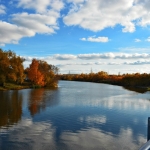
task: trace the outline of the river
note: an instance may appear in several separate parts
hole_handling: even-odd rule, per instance
[[[143,93],[139,93],[122,88],[124,87],[104,84],[83,82],[65,81],[59,81],[59,87],[56,89],[27,89],[11,91],[0,91],[0,149],[5,150],[42,150],[96,150],[114,150],[118,149],[123,150],[137,150],[147,141],[147,120],[150,115],[150,92]]]

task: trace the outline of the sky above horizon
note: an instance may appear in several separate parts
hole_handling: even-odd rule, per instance
[[[18,55],[22,56],[27,59],[24,64],[26,68],[33,58],[42,59],[51,64],[55,65],[60,68],[60,73],[87,73],[92,72],[105,71],[110,74],[137,73],[135,72],[144,73],[150,73],[150,0],[72,0],[8,0],[10,1],[0,0],[0,47],[4,50],[12,50]]]

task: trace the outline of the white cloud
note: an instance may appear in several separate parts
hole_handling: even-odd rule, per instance
[[[79,5],[74,5],[69,12],[63,19],[65,24],[69,26],[73,25],[77,25],[85,29],[88,29],[94,31],[99,31],[104,29],[108,27],[114,27],[119,24],[123,27],[122,30],[124,32],[134,32],[136,29],[136,25],[145,26],[149,25],[150,23],[149,18],[150,18],[148,6],[150,5],[148,0],[140,1],[142,0],[127,0],[129,1],[123,0],[118,0],[120,1],[114,0],[106,0],[108,1],[102,0],[87,0],[82,2],[82,0],[81,0]],[[76,0],[70,0],[68,1],[76,2]]]
[[[42,0],[44,1],[40,0],[18,0],[18,7],[22,7],[26,9],[34,9],[36,12],[41,13],[48,13],[46,12],[50,10],[50,9],[58,11],[60,11],[64,6],[63,2],[60,0]]]
[[[137,60],[139,61],[131,62],[127,62],[123,64],[132,65],[145,65],[150,64],[150,61],[148,60]]]
[[[141,40],[140,39],[136,39],[133,41],[137,42],[141,42]]]
[[[90,37],[86,38],[81,38],[80,40],[84,41],[95,42],[108,42],[109,41],[108,37]]]
[[[31,30],[26,28],[15,26],[17,25],[10,24],[6,22],[0,21],[0,37],[3,37],[0,40],[0,45],[3,46],[7,43],[8,44],[16,44],[19,42],[17,41],[24,37],[30,37],[35,35],[35,33]]]
[[[0,34],[2,38],[0,40],[0,45],[3,46],[10,43],[17,44],[18,42],[21,38],[29,36],[30,37],[36,35],[36,33],[43,34],[51,34],[55,33],[55,30],[59,29],[58,23],[57,21],[60,16],[60,11],[64,6],[64,5],[63,1],[59,0],[46,0],[42,1],[38,0],[18,0],[18,7],[21,7],[25,9],[31,9],[35,10],[35,13],[30,14],[26,12],[23,12],[15,14],[10,14],[11,18],[9,20],[14,23],[13,24],[6,22],[4,22],[0,21]],[[0,6],[0,14],[4,14],[6,9],[5,6],[1,5]]]
[[[67,0],[67,2],[76,4],[81,3],[82,3],[86,0]]]
[[[136,141],[137,141],[137,143],[133,142],[134,136],[134,134],[131,128],[127,127],[125,128],[121,127],[120,131],[118,136],[115,136],[109,132],[105,132],[102,130],[94,128],[92,128],[80,131],[80,132],[73,133],[67,132],[63,132],[61,136],[62,141],[64,141],[64,144],[67,145],[67,148],[72,150],[81,149],[87,149],[85,150],[94,149],[102,149],[100,150],[107,149],[115,150],[118,149],[129,149],[127,150],[139,149],[140,145],[144,144],[146,141],[146,139],[141,135],[139,135]]]
[[[78,58],[77,57],[77,56],[69,54],[65,54],[61,55],[62,54],[56,54],[55,56],[54,54],[54,59],[63,60],[70,60]]]
[[[6,14],[6,7],[4,5],[0,5],[0,14]]]
[[[50,61],[55,60],[62,60],[60,61],[65,60],[63,61],[68,60],[95,60],[102,59],[109,60],[113,61],[111,60],[132,60],[141,59],[143,62],[143,60],[150,59],[150,54],[146,53],[139,54],[139,53],[130,54],[126,53],[90,53],[92,54],[88,53],[90,54],[79,54],[75,55],[71,54],[56,54],[51,56],[45,57],[37,57],[37,59],[41,59]],[[27,58],[25,55],[25,59],[28,61],[31,61],[33,57],[28,56]],[[78,64],[76,61],[75,63],[72,64]],[[85,62],[83,63],[82,64],[88,64]],[[82,63],[78,63],[80,64]]]
[[[102,54],[98,53],[95,53],[91,54],[80,54],[76,56],[80,59],[99,59],[101,58],[104,59],[102,58],[106,59],[110,59],[115,57],[116,56],[112,53],[106,53]]]
[[[149,37],[145,40],[148,42],[150,42],[150,37]]]
[[[47,15],[41,14],[27,14],[29,13],[13,14],[12,17],[12,21],[19,26],[27,28],[31,30],[36,33],[40,33],[44,34],[42,33],[50,34],[55,33],[55,29],[58,29],[57,22],[58,16],[59,18],[59,13],[58,13],[54,11],[50,11]]]
[[[4,128],[5,129],[1,129],[6,133],[9,132],[9,140],[16,143],[27,143],[29,144],[24,144],[23,149],[48,149],[50,147],[52,149],[56,149],[55,141],[54,136],[56,131],[50,123],[46,123],[42,122],[42,124],[38,122],[34,122],[30,119],[23,118],[18,124],[17,123],[14,127],[12,126],[9,130]],[[31,134],[31,133],[33,133],[32,137]],[[20,132],[15,132],[18,131]],[[34,134],[34,139],[33,137]],[[28,142],[31,141],[33,142]]]
[[[102,54],[98,53],[95,53],[91,54],[80,54],[76,56],[80,59],[133,59],[146,58],[150,58],[150,54],[143,53],[141,54],[137,53],[133,54],[121,53],[104,53]]]

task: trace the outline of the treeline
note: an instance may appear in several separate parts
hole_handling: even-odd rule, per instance
[[[143,74],[137,73],[131,74],[115,75],[109,75],[107,72],[101,71],[97,73],[81,74],[77,74],[71,75],[73,74],[60,75],[60,79],[62,80],[79,81],[95,82],[98,83],[106,83],[116,85],[120,85],[128,87],[141,87],[145,88],[150,87],[150,74],[144,73]]]
[[[53,87],[57,86],[57,80],[56,74],[58,73],[58,69],[56,66],[49,64],[45,61],[41,60],[33,59],[29,67],[25,69],[24,68],[23,63],[25,60],[25,59],[21,57],[16,55],[15,53],[10,50],[8,51],[3,51],[1,48],[0,50],[0,85],[1,87],[5,87],[6,85],[6,83],[12,83],[22,85],[26,85],[34,87],[46,87],[50,86]]]

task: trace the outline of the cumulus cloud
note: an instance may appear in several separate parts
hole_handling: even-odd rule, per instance
[[[104,43],[109,41],[108,37],[89,37],[87,38],[81,38],[80,40],[84,41],[95,42],[104,42]]]
[[[30,37],[36,35],[34,34],[36,33],[31,30],[26,28],[20,27],[19,27],[16,25],[11,24],[6,22],[0,21],[0,35],[2,38],[0,40],[0,45],[3,46],[7,43],[10,44],[16,44],[19,42],[17,41],[24,37]]]
[[[46,0],[42,1],[38,0],[18,0],[18,7],[22,7],[26,9],[33,9],[37,12],[40,13],[47,13],[49,10],[50,9],[58,11],[60,11],[64,6],[63,2],[60,0]]]
[[[62,0],[46,0],[42,1],[38,0],[18,0],[17,2],[17,6],[22,8],[30,10],[35,10],[31,12],[33,13],[25,12],[23,12],[14,14],[10,14],[10,19],[11,23],[5,22],[0,21],[0,27],[1,29],[0,34],[2,38],[0,40],[0,45],[3,46],[10,43],[17,44],[21,38],[29,36],[30,37],[36,35],[37,33],[40,34],[53,34],[59,29],[58,20],[59,16],[60,18],[60,11],[64,6],[64,4]],[[4,14],[6,9],[5,6],[1,5],[0,6],[0,14]]]
[[[6,12],[6,7],[4,5],[0,5],[0,14],[5,14]]]
[[[47,15],[35,14],[22,13],[14,14],[12,16],[12,20],[16,25],[27,28],[31,30],[36,33],[43,33],[50,34],[55,33],[55,29],[58,29],[57,22],[57,18],[59,17],[59,13],[52,11],[50,11]]]
[[[136,25],[145,26],[149,25],[150,23],[149,18],[150,18],[148,6],[150,5],[148,0],[143,0],[145,1],[137,0],[128,0],[130,1],[122,0],[118,0],[120,1],[114,0],[106,0],[108,1],[102,0],[89,0],[85,1],[79,0],[79,5],[74,5],[69,12],[63,19],[65,24],[69,26],[73,25],[77,25],[85,29],[88,29],[94,31],[99,31],[104,29],[108,27],[114,27],[118,24],[122,26],[122,31],[125,32],[134,32],[136,29]],[[67,0],[69,1],[76,2],[78,0]]]

